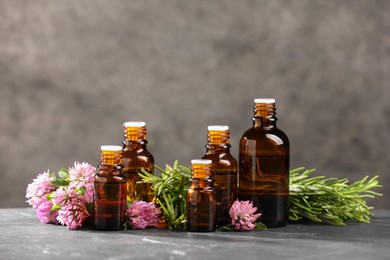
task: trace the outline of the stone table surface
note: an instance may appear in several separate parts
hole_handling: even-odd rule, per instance
[[[16,208],[12,209],[0,209],[0,259],[241,259],[292,259],[390,259],[390,210],[376,210],[371,224],[348,222],[347,226],[338,227],[311,223],[291,224],[285,227],[272,229],[262,232],[227,232],[195,233],[153,229],[103,232],[88,228],[72,231],[60,226],[40,223],[32,209]]]

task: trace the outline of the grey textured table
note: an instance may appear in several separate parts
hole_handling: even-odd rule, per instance
[[[350,222],[344,227],[339,227],[308,223],[300,224],[291,224],[286,227],[273,229],[263,232],[225,232],[203,233],[177,232],[154,229],[107,232],[98,231],[89,228],[73,231],[68,230],[61,226],[41,224],[35,216],[35,211],[31,209],[0,209],[0,259],[241,259],[328,259],[390,259],[390,210],[377,210],[371,224],[365,224]]]

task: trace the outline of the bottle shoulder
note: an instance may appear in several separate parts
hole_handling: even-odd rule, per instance
[[[201,158],[204,159],[208,159],[212,161],[213,165],[213,170],[214,172],[221,171],[232,171],[234,172],[238,170],[238,163],[236,159],[229,153],[207,153]]]
[[[94,181],[100,183],[122,183],[126,182],[126,176],[121,173],[120,173],[113,175],[107,175],[104,173],[99,173],[94,176]]]
[[[187,190],[187,195],[192,194],[199,194],[197,195],[204,194],[211,194],[215,195],[215,191],[213,187],[209,186],[210,187],[200,187],[196,185],[191,185]]]
[[[265,142],[270,141],[278,145],[289,146],[289,140],[287,135],[280,129],[276,127],[270,128],[271,129],[266,129],[259,127],[253,127],[244,132],[244,133],[240,140],[241,144],[246,142],[248,141],[252,141]]]
[[[132,149],[124,149],[123,152],[123,164],[125,168],[128,167],[138,167],[136,166],[144,167],[147,165],[153,165],[154,163],[154,158],[152,154],[146,149],[140,149],[136,150]]]
[[[128,146],[124,146],[123,149],[123,155],[129,157],[135,157],[139,155],[141,155],[151,157],[153,158],[153,156],[149,151],[146,146],[144,147],[140,146],[136,147]]]
[[[127,156],[128,157],[135,157],[138,155],[147,156],[153,158],[153,156],[150,152],[147,147],[147,142],[143,143],[135,142],[125,142],[124,140],[123,145],[123,154]]]

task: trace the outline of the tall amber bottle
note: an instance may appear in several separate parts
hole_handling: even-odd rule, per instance
[[[142,168],[143,169],[152,174],[154,170],[154,159],[151,153],[147,149],[146,129],[145,122],[125,122],[123,125],[124,132],[123,151],[123,163],[124,167],[123,171],[127,179],[127,200],[131,202],[135,200],[141,200],[150,202],[154,199],[150,188],[150,184],[144,183],[140,184],[136,182],[141,180],[141,178],[138,174]]]
[[[206,155],[204,155],[202,159],[210,159],[212,162],[212,174],[214,182],[214,189],[216,193],[216,226],[222,226],[231,223],[231,219],[229,213],[230,208],[232,204],[237,197],[237,177],[238,165],[237,161],[230,153],[230,149],[231,145],[229,143],[230,134],[228,126],[217,126],[208,126],[208,142],[206,146]]]
[[[188,231],[206,232],[215,231],[216,227],[216,200],[215,193],[213,189],[213,182],[211,170],[212,162],[211,160],[191,160],[192,168],[190,181],[190,185],[187,191],[187,227]]]
[[[106,230],[116,230],[123,229],[123,225],[125,221],[126,201],[126,179],[122,172],[122,146],[101,146],[100,159],[100,163],[98,167],[97,173],[94,178],[94,187],[95,191],[94,196],[94,224],[97,229]]]
[[[253,123],[253,127],[247,130],[243,135],[240,142],[239,153],[239,200],[251,200],[254,204],[262,213],[260,220],[269,227],[277,227],[286,225],[288,220],[289,168],[289,141],[287,135],[282,131],[276,127],[275,106],[275,99],[255,99]]]

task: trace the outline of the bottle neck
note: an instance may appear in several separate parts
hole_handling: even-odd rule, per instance
[[[229,144],[219,144],[221,145],[213,144],[207,144],[206,146],[206,150],[207,154],[222,153],[230,153],[230,149],[231,145]]]
[[[252,119],[253,123],[253,127],[258,127],[271,128],[276,127],[276,123],[277,119],[275,115],[276,115],[276,110],[275,103],[255,103],[254,108],[254,116]]]
[[[138,127],[124,127],[124,142],[146,142],[146,128],[145,126],[142,126]]]
[[[217,145],[221,145],[230,143],[229,142],[230,134],[229,130],[209,130],[208,133],[208,144]]]
[[[122,151],[110,151],[102,150],[100,154],[100,158],[99,169],[106,174],[110,175],[111,174],[116,174],[116,172],[120,171],[122,167]]]
[[[130,127],[124,127],[124,141],[122,142],[124,146],[128,149],[134,150],[145,149],[148,142],[147,143],[146,136],[146,128],[145,126],[141,126],[137,127],[132,126]]]
[[[125,140],[122,142],[125,148],[132,150],[146,149],[148,141],[145,139],[143,140],[139,140],[135,141],[129,140],[131,141]]]
[[[191,177],[193,178],[202,179],[206,178],[211,177],[212,173],[211,172],[211,164],[192,164],[192,168]]]
[[[229,130],[209,130],[208,133],[208,142],[206,146],[207,153],[228,152],[229,152],[231,145],[229,144],[230,134]]]
[[[190,178],[190,188],[195,189],[212,189],[213,187],[213,179],[212,177],[200,178],[192,178],[194,177]]]
[[[206,160],[209,162],[205,163],[192,163],[191,173],[190,184],[190,188],[197,189],[199,189],[212,188],[213,182],[212,174],[211,170],[212,164],[211,160]]]

